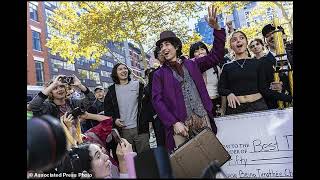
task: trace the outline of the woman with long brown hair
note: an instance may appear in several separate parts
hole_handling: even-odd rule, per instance
[[[260,66],[260,64],[258,60],[254,58],[249,58],[247,51],[247,47],[248,43],[247,36],[241,31],[235,31],[230,37],[230,48],[234,51],[235,55],[235,59],[231,62],[224,65],[220,79],[218,91],[220,95],[227,96],[228,105],[226,111],[226,115],[241,113],[257,111],[267,110],[268,108],[264,100],[262,94],[266,97],[275,98],[277,97],[286,102],[291,101],[291,96],[285,95],[269,89],[266,83],[264,71]]]

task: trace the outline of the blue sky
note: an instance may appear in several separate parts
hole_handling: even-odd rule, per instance
[[[199,21],[197,20],[205,16],[205,14],[206,16],[208,12],[205,8],[205,10],[198,12],[198,13],[200,17],[198,19],[194,18],[190,19],[188,23],[189,28],[193,30],[195,29],[195,24]]]

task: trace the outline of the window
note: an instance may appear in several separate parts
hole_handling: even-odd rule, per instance
[[[32,29],[32,35],[33,49],[36,50],[41,51],[40,35],[40,33],[36,31],[33,31]]]
[[[101,76],[106,77],[110,77],[111,76],[111,72],[103,71],[101,71]]]
[[[56,7],[59,5],[57,4],[58,2],[51,1],[50,3],[49,1],[50,4]]]
[[[106,55],[107,57],[112,58],[113,58],[112,54],[109,52],[107,52]]]
[[[47,9],[45,10],[46,16],[47,21],[48,21],[50,17],[51,19],[52,13],[53,15],[52,11],[51,11]],[[51,37],[51,31],[49,26],[48,25],[47,23],[47,31],[48,37]]]
[[[84,63],[83,59],[78,59],[76,62],[77,64],[83,66],[84,64]]]
[[[107,64],[105,64],[105,60],[101,60],[100,63],[103,67],[104,66]]]
[[[249,17],[250,13],[251,12],[247,11],[245,12],[245,16],[247,27],[250,27],[250,22]]]
[[[36,2],[29,2],[29,6],[30,18],[35,21],[39,21],[38,18],[38,12],[37,8],[38,8],[37,4],[34,3]]]
[[[274,19],[273,18],[273,12],[274,10],[273,9],[269,7],[267,10],[267,18],[270,20]]]
[[[39,61],[35,61],[36,73],[36,81],[37,81],[36,85],[39,86],[43,86],[44,84],[44,77],[43,66],[43,62]]]
[[[75,71],[75,68],[74,64],[66,62],[64,62],[64,69],[68,70]]]
[[[99,73],[95,72],[89,71],[89,79],[92,80],[96,81],[96,84],[102,84],[100,82],[100,78]]]
[[[63,62],[55,59],[51,59],[52,66],[52,70],[55,72],[58,72],[59,70],[59,69],[63,68]]]
[[[249,18],[249,14],[250,14],[248,10],[247,12],[246,10],[245,15],[246,20],[250,19]]]
[[[89,64],[89,60],[85,58],[83,60],[84,63]]]
[[[104,88],[108,88],[109,84],[105,82],[102,83]]]
[[[83,79],[89,79],[89,71],[81,69],[78,69],[79,74],[82,80]]]
[[[116,52],[113,52],[114,55],[116,60],[120,60],[119,61],[124,63],[125,61],[124,55],[123,57],[121,54],[120,54]]]
[[[107,67],[113,68],[114,64],[113,66],[113,63],[107,61]]]
[[[95,63],[96,62],[95,59],[91,58],[87,61],[89,61],[89,63]]]

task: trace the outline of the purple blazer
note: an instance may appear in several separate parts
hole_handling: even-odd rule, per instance
[[[155,72],[152,83],[152,103],[154,108],[160,119],[165,127],[166,145],[170,153],[174,149],[175,145],[173,137],[174,133],[173,126],[177,121],[183,122],[186,120],[187,116],[186,108],[183,95],[181,86],[174,76],[172,70],[165,64]],[[215,36],[214,48],[212,48],[208,55],[200,58],[194,59],[185,59],[183,62],[184,65],[189,72],[199,92],[201,100],[209,116],[213,119],[211,111],[213,106],[210,98],[207,91],[205,83],[203,78],[202,73],[223,61],[224,54],[225,38],[226,40],[225,29],[219,30],[214,30],[214,38]],[[211,123],[213,130],[216,134],[216,127],[213,120]]]

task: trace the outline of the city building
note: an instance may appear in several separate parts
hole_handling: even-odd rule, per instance
[[[50,29],[47,24],[48,19],[58,5],[58,3],[50,1],[44,2],[39,1],[37,2],[32,2],[30,8],[28,5],[28,15],[28,22],[31,21],[28,25],[28,85],[38,85],[42,87],[43,83],[55,78],[58,74],[69,75],[75,74],[91,91],[96,86],[100,85],[106,88],[113,83],[111,76],[112,69],[116,63],[121,62],[126,64],[135,71],[137,75],[141,76],[143,75],[142,71],[143,67],[140,55],[141,53],[139,48],[135,48],[133,44],[126,42],[109,42],[107,46],[110,51],[102,57],[100,65],[96,68],[92,70],[91,65],[97,61],[93,59],[80,58],[76,60],[74,64],[69,63],[57,55],[50,54],[50,49],[45,47],[47,40],[51,38]],[[41,67],[38,62],[42,62],[42,69],[38,68],[38,69],[31,67]],[[34,4],[38,5],[37,6],[36,16],[33,9],[35,9]],[[37,18],[40,23],[34,22],[33,18]],[[31,38],[31,30],[34,35],[34,38]],[[37,50],[32,50],[32,42],[35,49]],[[41,77],[40,69],[43,72]],[[40,36],[40,41],[38,41],[38,36]],[[34,31],[41,33],[33,33]],[[146,57],[150,59],[150,55]]]
[[[45,45],[46,41],[46,34],[45,25],[44,8],[43,3],[32,1],[27,2],[27,84],[34,86],[43,86],[45,82],[49,80],[50,78],[49,66],[48,53],[47,49]]]
[[[202,18],[200,19],[199,19],[197,24],[195,26],[195,31],[201,35],[202,37],[202,41],[206,43],[207,44],[212,44],[213,42],[213,31],[212,29],[208,24],[205,19],[206,18]]]
[[[144,66],[141,53],[141,50],[138,48],[132,43],[128,42],[129,58],[131,60],[127,64],[132,70],[135,74],[139,76],[144,77]],[[150,67],[150,55],[146,54],[146,57],[148,68]]]
[[[254,17],[252,22],[249,18],[250,12],[255,8],[259,8],[259,3],[257,2],[250,2],[243,8],[239,10],[235,8],[232,13],[226,17],[221,14],[218,15],[218,22],[221,27],[225,27],[225,21],[231,21],[233,22],[233,26],[235,29],[239,29],[244,27],[248,27],[252,26],[253,21],[258,22],[263,20],[262,14]],[[204,42],[208,44],[211,44],[213,40],[214,42],[214,37],[212,37],[212,30],[207,23],[204,18],[200,18],[198,22],[195,27],[195,31],[199,33],[202,37]],[[274,9],[270,7],[268,8],[267,9],[266,18],[271,21],[273,18],[273,14],[275,10],[278,17],[281,18],[283,17],[280,9]],[[292,2],[285,2],[287,3],[283,3],[284,7],[288,6],[292,6]],[[287,14],[290,10],[286,10]]]

